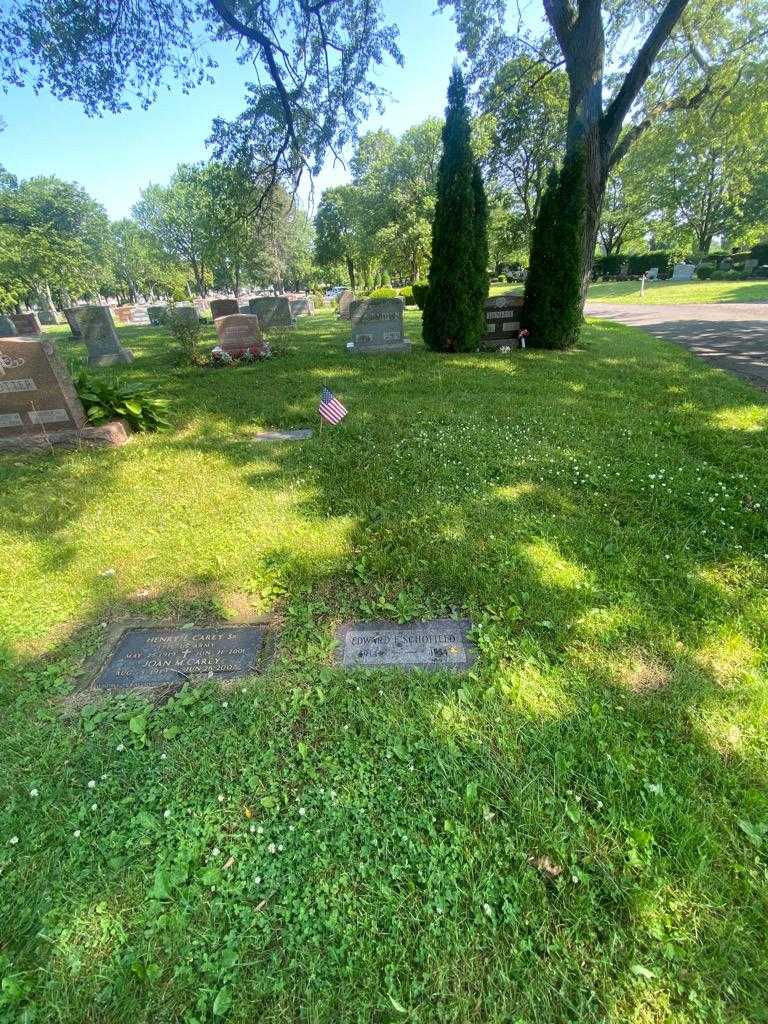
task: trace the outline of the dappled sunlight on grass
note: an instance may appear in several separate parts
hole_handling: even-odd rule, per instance
[[[763,405],[750,405],[718,410],[712,414],[711,419],[714,426],[720,429],[738,431],[753,432],[765,430],[768,425],[768,408]]]
[[[562,557],[552,544],[544,541],[539,541],[520,545],[520,549],[538,571],[541,580],[545,585],[566,588],[577,588],[590,585],[592,581],[590,574],[586,572],[584,568],[573,563]]]

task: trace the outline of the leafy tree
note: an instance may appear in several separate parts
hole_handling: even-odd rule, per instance
[[[372,70],[388,56],[402,64],[395,27],[384,23],[379,0],[186,0],[171,4],[165,0],[106,0],[94,5],[78,3],[63,9],[59,0],[15,0],[5,17],[0,44],[0,80],[17,85],[31,82],[35,88],[47,87],[56,97],[77,99],[90,114],[125,109],[134,97],[145,107],[154,101],[163,82],[170,74],[179,80],[184,91],[215,78],[216,63],[204,41],[229,43],[241,63],[253,65],[264,79],[248,85],[244,112],[231,123],[218,118],[212,132],[217,156],[246,167],[258,191],[254,191],[254,213],[281,179],[296,185],[305,169],[318,170],[328,149],[338,150],[352,137],[381,95],[379,89],[370,79]]]
[[[474,203],[474,229],[473,229],[476,296],[475,300],[478,306],[482,311],[484,302],[488,295],[488,274],[489,252],[488,233],[489,211],[482,174],[479,166],[476,162],[473,167],[472,184]]]
[[[346,267],[351,288],[355,289],[357,285],[356,267],[360,260],[360,236],[358,212],[358,194],[353,186],[346,185],[325,190],[321,198],[315,219],[315,258],[321,266],[332,267],[342,262]]]
[[[529,243],[550,166],[560,163],[565,150],[568,97],[568,80],[564,72],[557,69],[543,76],[540,63],[530,56],[523,54],[518,58],[503,65],[488,86],[481,91],[480,112],[487,144],[484,148],[483,163],[491,179],[508,197],[510,210]]]
[[[635,149],[620,165],[613,169],[608,179],[598,233],[599,240],[606,255],[617,255],[628,246],[639,246],[647,229],[647,220],[653,208],[652,178],[639,150]]]
[[[526,279],[523,306],[521,314],[521,323],[530,333],[530,345],[545,347],[553,317],[552,275],[558,258],[557,213],[559,179],[556,169],[550,168],[546,185],[541,197],[537,216],[532,233],[530,255],[530,268]]]
[[[432,258],[429,276],[429,288],[423,312],[423,333],[426,344],[433,349],[444,351],[467,351],[476,349],[484,329],[484,316],[481,293],[487,294],[487,273],[483,267],[484,290],[479,281],[478,254],[483,243],[476,234],[483,221],[483,212],[478,210],[474,181],[475,163],[472,151],[466,87],[460,70],[454,66],[448,89],[448,104],[443,132],[443,150],[439,166],[437,198],[432,233]]]
[[[582,147],[585,155],[586,207],[582,239],[583,258],[582,299],[586,296],[608,175],[652,125],[677,111],[712,110],[738,85],[746,67],[763,60],[767,43],[768,0],[733,0],[727,5],[718,0],[664,0],[659,5],[648,0],[544,0],[544,9],[551,32],[536,40],[521,31],[509,35],[505,2],[494,5],[466,4],[458,0],[438,0],[441,7],[454,7],[462,49],[469,55],[476,78],[485,79],[510,59],[518,59],[523,52],[534,52],[544,71],[564,64],[569,83],[569,96],[566,146],[569,154]],[[637,48],[627,48],[627,38],[638,39]],[[606,83],[606,66],[613,72]]]

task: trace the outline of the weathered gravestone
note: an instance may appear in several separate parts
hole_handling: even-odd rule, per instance
[[[40,323],[44,325],[57,325],[59,321],[55,309],[44,305],[40,305],[37,310],[36,314]]]
[[[519,346],[520,314],[523,302],[523,297],[514,295],[503,295],[496,298],[487,299],[484,304],[485,326],[485,334],[481,341],[481,347],[488,349],[499,349],[505,347],[515,348]]]
[[[251,314],[258,316],[262,328],[281,326],[291,326],[294,322],[288,298],[284,296],[276,296],[272,297],[259,297],[249,300],[249,309]]]
[[[150,324],[154,326],[157,326],[163,323],[167,314],[168,309],[168,305],[151,305],[147,307],[147,312]]]
[[[100,445],[115,445],[124,443],[128,436],[124,425],[117,422],[98,427],[87,426],[85,414],[71,379],[52,342],[47,340],[0,338],[0,451],[18,451],[46,449],[53,445],[73,447],[79,444]]]
[[[745,259],[744,268],[745,273],[752,273],[756,269],[759,264],[759,260],[757,259],[751,258],[746,260]]]
[[[256,315],[238,313],[217,318],[214,322],[218,338],[218,344],[221,349],[233,356],[240,354],[249,349],[255,348],[260,352],[267,353],[267,348],[263,338],[260,321]]]
[[[691,281],[694,275],[694,266],[687,264],[679,264],[674,267],[673,272],[672,281]]]
[[[78,316],[79,310],[83,307],[71,307],[63,309],[63,312],[69,325],[71,333],[73,338],[77,339],[81,338],[82,334],[78,320]]]
[[[370,353],[395,353],[411,351],[411,342],[403,335],[403,317],[404,301],[400,298],[354,300],[349,307],[352,326],[352,346],[347,350],[353,353],[363,354]]]
[[[313,315],[315,311],[312,299],[310,297],[303,296],[289,300],[290,312],[292,317],[296,318],[300,316]]]
[[[658,280],[659,268],[657,267],[651,267],[646,273],[646,278],[650,281],[654,281]]]
[[[266,632],[266,625],[229,625],[225,624],[190,628],[160,627],[137,627],[126,630],[118,639],[115,647],[95,676],[94,687],[121,690],[134,688],[173,685],[177,687],[192,679],[236,680],[257,671],[264,647]]]
[[[214,321],[219,317],[236,314],[240,313],[240,309],[237,299],[232,299],[225,298],[221,299],[211,299],[210,306],[211,315]]]
[[[473,663],[475,655],[474,646],[467,637],[472,625],[469,620],[435,619],[401,624],[384,621],[351,623],[341,627],[337,635],[339,645],[338,658],[345,667],[375,668],[389,666],[407,669],[446,669],[459,672],[466,671]]]
[[[130,350],[120,345],[109,308],[101,305],[88,305],[77,308],[77,321],[84,342],[88,350],[88,365],[107,366],[133,363],[133,355]]]
[[[355,299],[354,291],[347,289],[345,289],[338,298],[338,315],[341,319],[350,320],[350,305]]]
[[[198,324],[200,320],[200,315],[198,310],[194,305],[188,304],[177,304],[168,308],[166,315],[166,320],[173,319],[181,323]]]
[[[0,337],[15,337],[19,333],[13,321],[8,316],[0,314]]]
[[[19,335],[32,336],[40,335],[41,331],[41,325],[35,313],[31,312],[16,314],[11,314],[10,318],[16,328]]]

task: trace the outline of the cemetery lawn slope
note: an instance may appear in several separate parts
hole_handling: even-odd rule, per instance
[[[654,304],[674,304],[768,302],[768,280],[736,281],[693,281],[677,282],[667,281],[647,282],[642,297],[640,291],[641,283],[637,281],[593,283],[590,287],[588,297],[589,302],[618,302]]]
[[[348,357],[349,326],[322,312],[276,339],[276,359],[236,370],[177,369],[162,329],[120,328],[136,363],[109,372],[155,384],[171,401],[172,431],[137,437],[122,449],[0,459],[0,977],[0,1021],[168,1024],[179,1021],[482,1024],[741,1024],[763,1018],[768,1004],[766,905],[768,901],[768,529],[767,397],[670,345],[614,323],[592,323],[576,351],[438,357],[422,347],[419,314],[407,312],[412,355]],[[270,668],[226,693],[204,684],[153,710],[126,698],[64,721],[56,707],[113,621],[126,615],[196,623],[274,614],[280,639]],[[461,616],[473,618],[478,657],[471,674],[342,671],[332,663],[334,630],[344,621]],[[347,420],[301,443],[253,444],[257,430],[318,425],[316,406],[326,383],[349,409]],[[61,330],[62,349],[81,355]]]

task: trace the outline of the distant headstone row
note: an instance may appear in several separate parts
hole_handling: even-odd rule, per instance
[[[269,624],[260,622],[243,625],[215,624],[190,628],[164,626],[132,626],[117,633],[107,651],[94,657],[86,673],[92,677],[90,688],[119,691],[139,688],[178,688],[187,682],[211,678],[221,681],[236,680],[259,670],[268,651]],[[336,663],[347,668],[377,669],[387,667],[465,672],[472,666],[476,651],[468,636],[472,625],[469,620],[435,619],[401,624],[386,621],[350,623],[341,627],[337,634]]]

